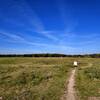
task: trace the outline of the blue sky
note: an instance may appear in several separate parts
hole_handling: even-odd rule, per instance
[[[0,54],[5,53],[54,53],[75,54],[96,53],[100,53],[100,24],[100,0],[0,0]]]

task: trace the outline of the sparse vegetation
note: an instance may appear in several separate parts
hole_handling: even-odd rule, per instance
[[[56,57],[54,58],[50,57],[45,58],[41,57],[37,58],[27,57],[28,58],[22,57],[14,57],[8,58],[10,57],[3,57],[5,58],[0,58],[0,97],[1,97],[5,100],[60,100],[60,97],[63,95],[65,87],[64,85],[67,77],[69,77],[69,73],[72,68],[73,68],[72,64],[74,60],[77,60],[79,63],[76,74],[76,88],[78,96],[82,99],[80,100],[88,100],[88,97],[100,97],[100,59],[96,58],[61,58]]]
[[[96,99],[96,98],[100,97],[100,59],[88,59],[84,61],[87,63],[87,66],[81,65],[83,66],[79,66],[81,67],[77,70],[76,85],[76,89],[78,89],[78,96],[80,96],[80,99],[83,100],[88,100],[89,97],[95,97],[95,98],[95,100],[99,100],[100,99]]]
[[[64,86],[66,79],[66,78],[68,75],[68,73],[72,66],[72,62],[69,60],[65,58],[22,58],[24,57],[16,58],[11,58],[7,57],[9,58],[0,58],[0,97],[1,97],[5,100],[59,100],[61,95],[63,94],[64,90]]]

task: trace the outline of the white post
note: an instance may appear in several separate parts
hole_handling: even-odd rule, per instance
[[[73,64],[73,66],[77,67],[78,66],[78,62],[76,61],[74,61]]]

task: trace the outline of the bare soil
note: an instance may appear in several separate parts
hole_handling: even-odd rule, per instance
[[[75,83],[75,76],[76,68],[72,70],[68,81],[65,83],[67,84],[67,88],[64,93],[64,94],[61,99],[62,100],[76,100],[75,91],[75,87],[74,89]]]

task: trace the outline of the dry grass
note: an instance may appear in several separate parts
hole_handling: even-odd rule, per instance
[[[89,59],[85,59],[79,62],[83,62],[84,64],[81,63],[81,64],[77,71],[76,80],[76,88],[78,91],[78,95],[80,98],[80,100],[89,100],[87,99],[91,97],[92,99],[90,100],[99,100],[97,99],[93,99],[92,97],[96,98],[100,98],[100,91],[99,93],[100,89],[100,59],[96,58],[87,58]]]
[[[67,59],[68,58],[20,58],[14,57],[16,58],[0,58],[0,97],[1,97],[5,100],[58,100],[63,93],[64,91],[64,86],[68,73],[72,66],[72,61]]]

